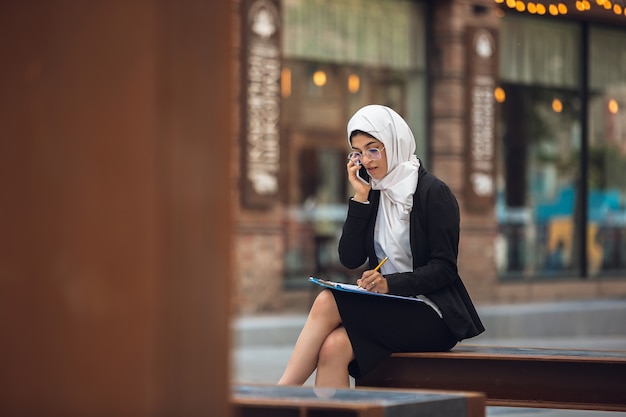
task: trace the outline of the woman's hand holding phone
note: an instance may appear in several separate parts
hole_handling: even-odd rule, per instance
[[[362,165],[349,161],[347,165],[348,178],[355,191],[354,200],[361,202],[367,202],[368,200],[369,191],[371,190],[371,185],[367,182],[362,179],[358,176],[358,172]],[[366,172],[365,175],[369,175]]]

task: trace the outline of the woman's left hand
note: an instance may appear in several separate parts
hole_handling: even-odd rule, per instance
[[[363,272],[361,278],[357,280],[357,285],[362,288],[366,290],[371,292],[384,293],[388,293],[388,288],[387,281],[384,277],[380,272],[373,270],[368,270]]]

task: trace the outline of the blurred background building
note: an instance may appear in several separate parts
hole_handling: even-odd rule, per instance
[[[446,0],[430,1],[388,0],[241,0],[235,2],[238,41],[235,59],[238,65],[237,128],[235,269],[237,287],[235,304],[241,312],[278,311],[296,306],[307,307],[308,276],[315,274],[337,280],[348,280],[357,273],[344,270],[337,260],[336,246],[351,190],[346,178],[347,120],[361,106],[373,103],[388,105],[405,117],[416,135],[417,153],[427,168],[450,185],[461,205],[460,273],[478,302],[502,302],[626,296],[626,8],[623,1],[562,1]]]

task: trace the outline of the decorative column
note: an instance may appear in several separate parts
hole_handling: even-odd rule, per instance
[[[237,8],[239,41],[236,45],[235,59],[239,75],[236,106],[238,118],[236,125],[237,159],[233,173],[238,211],[235,243],[235,273],[237,289],[234,303],[238,311],[248,313],[279,310],[282,304],[283,262],[285,234],[283,227],[283,209],[280,203],[283,194],[281,177],[282,149],[280,134],[280,115],[281,33],[282,25],[280,0],[242,0],[234,2]],[[224,105],[233,105],[226,100]]]
[[[461,208],[461,236],[459,258],[459,271],[470,291],[477,298],[492,298],[497,278],[495,258],[495,243],[497,227],[495,215],[495,102],[493,98],[493,89],[497,80],[496,44],[498,19],[495,14],[494,2],[486,0],[445,0],[431,2],[433,17],[430,57],[431,105],[430,112],[431,120],[430,169],[450,186],[457,197]]]

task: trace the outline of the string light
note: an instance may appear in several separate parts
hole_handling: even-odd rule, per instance
[[[542,2],[536,0],[532,1],[518,0],[494,0],[494,2],[501,5],[505,5],[509,8],[521,13],[526,12],[532,14],[544,15],[547,13],[553,16],[567,15],[569,11],[568,7],[563,1],[545,0]],[[574,7],[577,12],[585,12],[591,10],[592,3],[598,7],[614,13],[619,16],[626,16],[626,0],[576,0]]]

